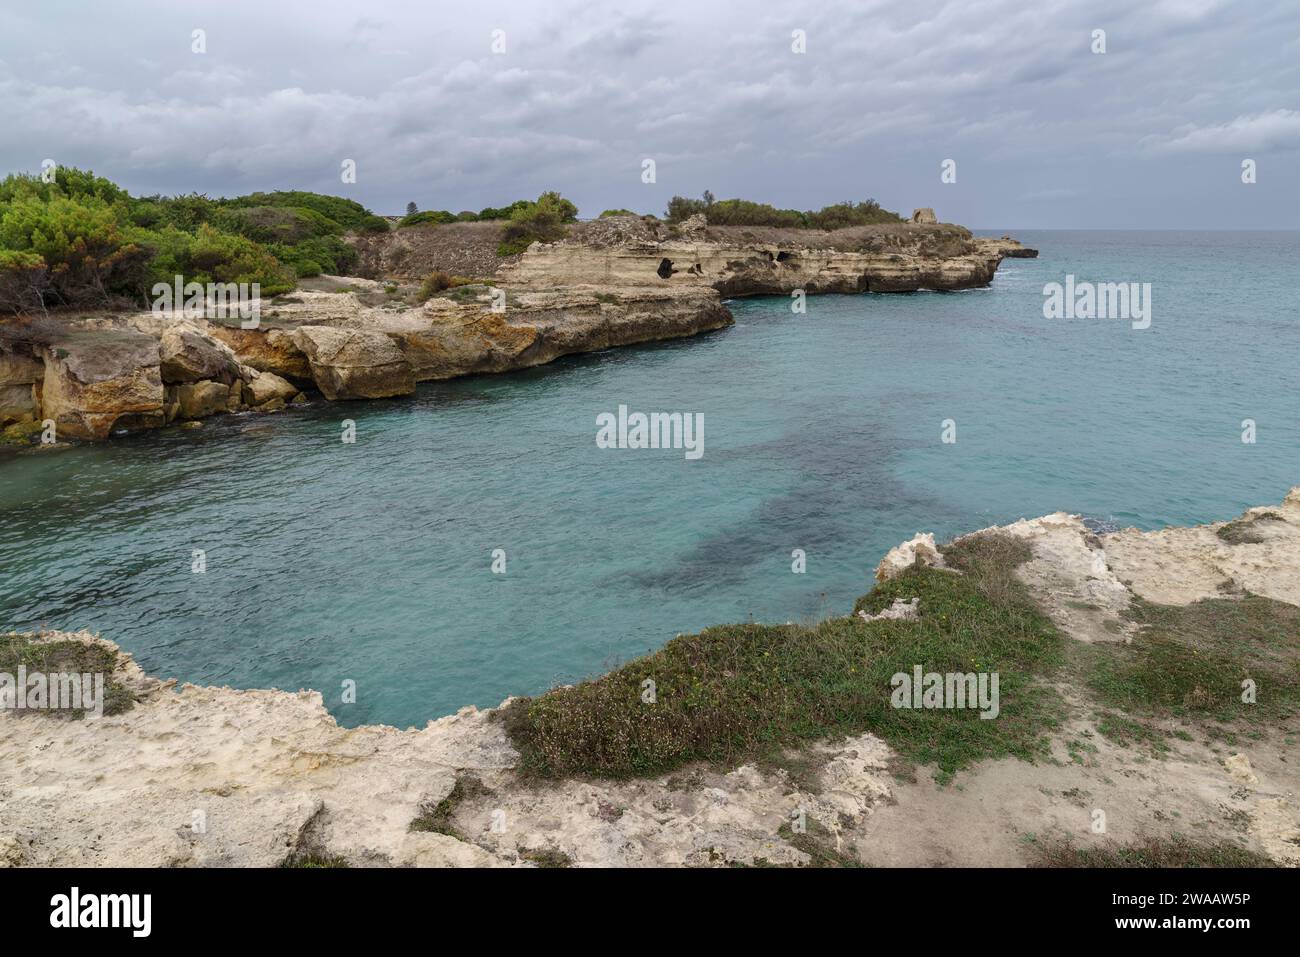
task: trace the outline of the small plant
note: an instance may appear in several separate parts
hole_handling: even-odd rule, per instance
[[[1176,833],[1170,837],[1146,837],[1126,844],[1110,841],[1099,846],[1079,847],[1067,839],[1030,839],[1031,866],[1058,868],[1269,868],[1277,866],[1269,859],[1230,842],[1207,843],[1194,841]]]
[[[130,691],[113,678],[119,662],[117,652],[106,645],[76,640],[41,641],[30,635],[10,634],[0,636],[0,673],[15,675],[21,666],[29,673],[76,675],[103,675],[102,714],[107,715],[119,714],[133,708],[135,701]],[[32,713],[68,719],[85,718],[85,709],[49,707],[37,710]]]
[[[566,224],[576,220],[577,207],[557,192],[551,191],[542,194],[535,203],[517,208],[512,213],[504,231],[497,252],[502,256],[516,255],[524,251],[534,242],[553,242],[564,237]]]
[[[476,776],[465,774],[459,774],[447,796],[435,805],[427,805],[421,808],[419,813],[409,826],[410,831],[438,833],[464,839],[454,825],[454,816],[457,809],[463,802],[491,793]]]
[[[1217,537],[1230,544],[1260,544],[1266,539],[1261,533],[1261,526],[1270,523],[1284,523],[1285,519],[1276,512],[1266,511],[1237,519],[1225,524],[1216,531]]]
[[[460,287],[478,284],[476,280],[460,276],[453,276],[441,270],[437,270],[428,274],[423,281],[417,294],[417,301],[423,302],[444,291],[456,289]],[[476,293],[471,298],[476,297]]]
[[[539,849],[519,848],[519,858],[535,863],[538,868],[567,868],[572,866],[572,859],[562,851],[548,848]]]

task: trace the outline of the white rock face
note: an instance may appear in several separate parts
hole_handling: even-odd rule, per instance
[[[139,697],[136,706],[123,714],[82,722],[0,714],[0,749],[5,815],[0,826],[0,862],[28,866],[274,866],[295,850],[342,856],[352,865],[529,866],[521,851],[557,850],[580,864],[630,866],[658,864],[803,863],[808,858],[777,833],[800,811],[832,832],[865,815],[889,794],[888,747],[869,733],[812,750],[824,764],[822,793],[805,794],[791,787],[784,773],[744,766],[726,774],[691,768],[663,778],[631,782],[520,783],[512,770],[518,758],[501,725],[471,706],[416,731],[377,726],[341,729],[324,708],[319,692],[244,691],[158,682],[127,657],[117,677]],[[454,825],[465,839],[408,829],[414,818],[449,795],[458,775],[472,775],[488,788],[458,809]],[[100,641],[83,633],[53,638]]]
[[[1300,604],[1300,487],[1293,488],[1280,506],[1249,509],[1238,521],[1248,521],[1255,542],[1235,543],[1222,539],[1218,533],[1226,523],[1145,532],[1127,529],[1105,536],[1110,565],[1142,597],[1157,603],[1180,604],[1245,591],[1293,604]]]
[[[919,598],[912,598],[911,600],[895,599],[891,606],[874,615],[869,615],[864,611],[859,611],[858,615],[865,621],[890,620],[915,620],[919,618],[919,612],[918,608]]]
[[[933,533],[919,533],[911,539],[895,547],[888,552],[878,565],[875,572],[875,577],[878,582],[884,582],[911,568],[918,558],[925,566],[943,568],[945,564],[943,557],[937,547]]]

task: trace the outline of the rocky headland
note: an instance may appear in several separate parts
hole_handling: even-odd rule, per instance
[[[113,677],[130,707],[95,720],[0,713],[0,861],[11,865],[168,866],[459,866],[1010,865],[1102,862],[1114,847],[1158,849],[1166,863],[1195,863],[1208,845],[1218,861],[1300,866],[1300,770],[1295,761],[1300,714],[1300,487],[1279,506],[1251,509],[1231,522],[1156,531],[1093,532],[1078,516],[1060,513],[973,533],[943,547],[921,534],[884,556],[857,613],[809,627],[745,626],[749,639],[762,632],[802,646],[827,641],[824,658],[850,638],[905,645],[923,632],[961,641],[948,622],[953,606],[969,617],[997,608],[1009,633],[1050,644],[1056,663],[1013,694],[1006,673],[1001,719],[962,727],[1007,736],[1041,710],[1041,747],[968,753],[952,781],[883,713],[823,737],[790,743],[783,753],[710,760],[668,759],[655,774],[614,774],[586,753],[566,755],[589,763],[587,773],[547,773],[537,757],[575,748],[582,731],[546,741],[547,722],[573,717],[584,730],[604,720],[602,686],[624,681],[640,720],[619,723],[600,739],[602,761],[630,740],[648,743],[682,731],[665,669],[683,648],[701,681],[744,685],[749,663],[729,652],[723,669],[711,674],[709,643],[740,632],[680,636],[658,653],[593,682],[485,711],[469,707],[417,729],[338,726],[316,693],[186,686],[148,676],[110,641],[87,634],[52,633],[0,641],[91,649],[115,656]],[[657,705],[636,704],[636,682],[646,672],[664,676]],[[1258,684],[1258,700],[1237,704],[1243,680]],[[949,726],[934,723],[924,737],[929,748]]]
[[[573,225],[558,243],[534,243],[519,255],[497,255],[498,228],[492,223],[457,223],[353,236],[363,276],[305,279],[296,291],[264,302],[256,329],[237,319],[187,318],[179,312],[99,313],[11,319],[0,323],[0,429],[10,442],[36,441],[52,420],[55,439],[94,440],[227,412],[279,410],[314,391],[333,401],[410,395],[420,382],[531,367],[566,355],[716,331],[734,323],[723,299],[738,296],[966,289],[989,284],[1002,258],[1037,254],[1012,240],[975,238],[963,227],[923,221],[829,231],[709,226],[701,215],[672,226],[650,218],[618,216]],[[471,275],[462,284],[423,295],[419,281],[433,271]]]

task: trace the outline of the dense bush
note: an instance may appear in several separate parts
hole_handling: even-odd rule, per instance
[[[830,205],[816,211],[802,211],[790,209],[779,209],[770,205],[739,199],[715,201],[707,191],[704,198],[698,200],[674,195],[667,206],[667,222],[679,223],[698,213],[704,213],[710,225],[755,226],[768,226],[789,228],[836,229],[853,226],[901,222],[906,221],[896,213],[884,209],[873,199],[855,203],[848,201]]]
[[[0,181],[0,205],[9,204],[20,198],[35,197],[47,201],[56,196],[74,199],[97,199],[109,203],[123,202],[129,198],[126,192],[107,179],[95,176],[92,172],[69,168],[57,168],[53,182],[46,183],[39,176],[27,174],[14,174]]]
[[[0,181],[0,311],[42,310],[58,306],[104,306],[121,299],[147,302],[154,282],[172,283],[178,274],[188,282],[258,282],[265,296],[293,289],[296,277],[345,272],[357,259],[357,252],[342,237],[347,230],[388,231],[388,222],[351,200],[300,191],[264,193],[230,199],[213,199],[201,194],[133,198],[111,182],[86,170],[58,169],[51,183],[33,175],[15,174]]]
[[[124,235],[121,221],[125,207],[119,202],[111,203],[90,194],[77,199],[50,192],[48,200],[31,192],[7,204],[0,214],[0,249],[6,253],[0,281],[8,309],[109,302],[114,295],[126,295],[140,288],[147,277],[148,250]]]
[[[405,216],[398,222],[398,228],[404,228],[426,224],[445,224],[457,221],[457,215],[445,210],[426,210]]]
[[[349,199],[304,191],[277,191],[270,193],[255,193],[224,202],[232,206],[284,206],[311,209],[349,230],[361,230],[369,220],[378,218],[359,203]]]
[[[621,209],[608,209],[601,212],[598,218],[604,218],[618,216],[636,216],[637,214],[629,210],[619,208]]]
[[[478,213],[478,220],[508,220],[518,211],[527,209],[535,205],[532,200],[517,200],[509,206],[498,208],[486,207]]]
[[[475,280],[465,277],[451,275],[443,271],[439,270],[428,274],[423,281],[417,295],[417,301],[423,302],[440,292],[462,286],[475,284]]]
[[[522,252],[534,242],[553,242],[563,237],[566,224],[576,220],[577,207],[557,192],[551,191],[542,194],[535,203],[517,206],[505,228],[498,249],[498,255],[513,255]]]
[[[181,275],[186,281],[207,282],[260,283],[262,295],[276,295],[294,288],[295,273],[273,255],[267,247],[245,237],[220,231],[205,224],[192,234],[177,230],[153,233],[141,232],[138,237],[139,244],[152,252],[147,290],[156,282],[172,283],[176,275]]]
[[[873,198],[855,203],[847,201],[827,206],[816,212],[810,212],[806,214],[810,228],[831,230],[853,226],[902,222],[906,220],[894,212],[883,209]]]

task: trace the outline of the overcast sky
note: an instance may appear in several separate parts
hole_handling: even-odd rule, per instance
[[[803,209],[868,196],[897,211],[932,205],[942,220],[978,227],[1300,228],[1300,3],[1295,0],[888,0],[688,0],[589,2],[425,0],[222,0],[117,0],[111,3],[5,0],[0,11],[0,169],[38,171],[43,159],[93,169],[138,193],[204,191],[212,196],[293,187],[349,196],[389,214],[414,201],[422,208],[477,209],[558,188],[589,217],[610,206],[659,213],[673,194],[739,196]],[[1242,185],[1241,162],[1256,160],[1258,183]],[[943,160],[956,160],[957,182],[940,183]],[[354,186],[339,181],[346,158],[358,164]],[[657,183],[642,184],[642,161],[655,159]],[[1106,54],[1091,52],[1095,29],[1106,30]],[[791,51],[795,29],[806,34],[806,54]],[[191,51],[198,28],[206,32],[206,53]],[[505,53],[491,50],[495,30],[504,31]]]

